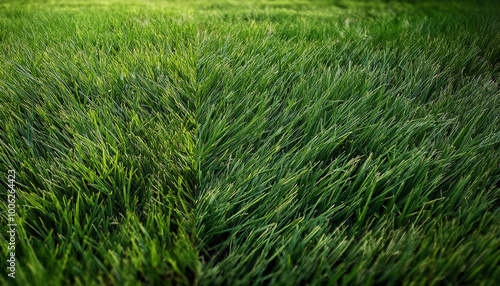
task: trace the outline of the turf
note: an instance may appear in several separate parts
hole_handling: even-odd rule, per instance
[[[500,279],[500,82],[500,6],[497,2],[423,1],[211,1],[179,2],[148,1],[138,4],[130,1],[4,2],[0,4],[0,119],[3,127],[0,136],[0,171],[6,179],[8,169],[16,169],[18,234],[16,280],[2,275],[0,283],[8,285],[171,285],[496,285]],[[1,185],[1,251],[7,256],[6,184]]]
[[[18,258],[16,282],[20,285],[80,285],[105,284],[133,285],[143,282],[158,284],[165,280],[175,284],[192,284],[198,268],[198,255],[194,245],[194,224],[192,208],[195,182],[194,150],[195,146],[195,27],[188,15],[154,10],[148,7],[91,5],[83,7],[76,6],[17,6],[2,10],[1,97],[0,119],[3,125],[0,142],[1,149],[2,174],[7,174],[7,168],[16,170],[18,185],[18,242],[16,254]],[[2,220],[2,252],[7,254],[6,223]],[[13,283],[7,275],[2,275],[2,283]],[[2,199],[2,211],[8,206]],[[6,195],[2,188],[2,198]]]

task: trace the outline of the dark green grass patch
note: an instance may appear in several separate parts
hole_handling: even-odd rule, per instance
[[[42,6],[42,10],[27,8],[2,10],[2,37],[0,49],[0,119],[2,126],[0,137],[2,179],[9,169],[16,170],[17,190],[18,241],[16,248],[17,265],[16,282],[20,285],[80,285],[193,284],[198,270],[194,241],[192,208],[195,183],[194,149],[195,145],[195,27],[187,15],[152,11],[125,6],[103,9],[96,7],[81,10],[60,8],[55,10]],[[2,214],[1,243],[2,254],[7,254],[6,220]],[[2,180],[2,212],[7,208],[5,188]],[[12,283],[12,279],[2,274],[1,283]]]

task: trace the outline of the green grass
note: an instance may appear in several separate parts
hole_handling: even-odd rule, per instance
[[[0,119],[4,125],[0,141],[2,166],[2,174],[7,174],[7,167],[17,171],[18,187],[19,240],[16,253],[19,259],[16,280],[20,285],[115,284],[132,285],[142,281],[157,284],[165,280],[175,283],[189,284],[194,281],[194,273],[198,272],[198,255],[194,243],[193,193],[195,184],[194,150],[195,146],[195,27],[188,15],[124,6],[117,12],[99,7],[79,8],[27,7],[19,6],[15,9],[2,9],[2,36]],[[2,252],[6,254],[5,223],[2,219]],[[2,275],[2,283],[13,283],[6,275]],[[8,207],[2,199],[2,210]],[[2,198],[7,194],[2,185]]]
[[[476,3],[449,1],[210,1],[181,2],[83,1],[0,2],[0,172],[4,183],[9,169],[16,169],[18,230],[16,280],[0,275],[1,285],[372,285],[496,285],[500,279],[500,69],[500,5],[492,1]],[[0,249],[7,258],[7,186],[1,183]]]

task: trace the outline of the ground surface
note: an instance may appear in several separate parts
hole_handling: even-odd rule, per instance
[[[9,169],[16,170],[16,280],[1,272],[1,285],[180,285],[189,284],[212,285],[357,285],[361,284],[470,285],[496,285],[500,280],[500,77],[500,6],[494,2],[406,1],[142,1],[0,1],[0,162],[1,184],[0,247],[3,257],[8,256],[7,175]]]

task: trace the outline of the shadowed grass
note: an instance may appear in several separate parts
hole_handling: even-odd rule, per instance
[[[198,270],[197,253],[194,244],[192,204],[195,181],[194,163],[195,131],[196,126],[194,114],[195,67],[194,26],[190,16],[124,5],[105,9],[95,6],[75,9],[70,8],[43,6],[2,10],[2,36],[0,60],[0,119],[3,131],[0,136],[1,174],[7,174],[7,169],[15,169],[18,183],[17,211],[18,223],[17,265],[16,282],[20,285],[79,285],[194,284]],[[6,223],[2,214],[2,252],[6,253]],[[1,275],[2,283],[12,283],[6,275]],[[1,197],[6,199],[6,192],[2,187]],[[6,209],[6,201],[2,199],[2,210]]]

